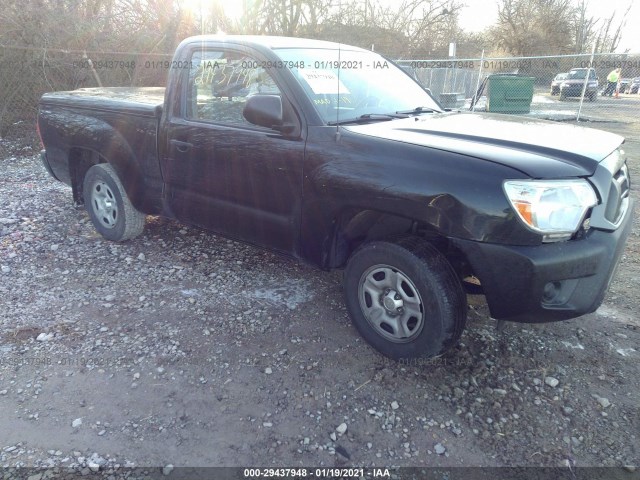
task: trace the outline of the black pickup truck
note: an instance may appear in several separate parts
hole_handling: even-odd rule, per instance
[[[166,88],[95,88],[45,94],[39,105],[38,127],[43,145],[42,162],[53,177],[72,186],[74,202],[84,204],[97,230],[110,241],[129,240],[142,233],[146,215],[163,215],[302,260],[323,269],[343,269],[346,305],[356,328],[379,352],[396,359],[439,355],[455,344],[466,326],[466,292],[483,292],[494,319],[540,323],[571,318],[596,310],[603,300],[630,231],[633,207],[622,137],[597,130],[506,115],[444,111],[425,89],[394,63],[373,52],[328,42],[277,37],[205,36],[183,40],[170,63]]]

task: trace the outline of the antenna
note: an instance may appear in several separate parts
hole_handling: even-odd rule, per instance
[[[336,117],[336,140],[339,140],[340,134],[339,129],[340,125],[339,124],[340,102],[340,88],[341,54],[341,43],[339,43],[338,48],[338,61],[337,84],[337,94]]]
[[[341,42],[338,42],[338,61],[337,84],[337,94],[336,117],[336,141],[339,141],[340,137],[339,112],[340,114],[340,88],[341,54]],[[342,0],[339,0],[339,14],[343,13],[342,12]]]

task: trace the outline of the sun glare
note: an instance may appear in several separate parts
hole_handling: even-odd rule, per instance
[[[210,13],[215,2],[215,0],[180,0],[181,7],[185,9],[198,18],[200,15],[206,16]],[[222,7],[226,16],[232,19],[236,19],[240,18],[243,12],[243,2],[238,0],[218,0],[218,2]]]

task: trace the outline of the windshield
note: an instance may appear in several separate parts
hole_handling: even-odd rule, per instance
[[[571,70],[568,75],[569,80],[570,79],[585,79],[585,78],[587,71],[586,69],[581,69],[577,70]],[[590,78],[594,78],[595,74],[592,70],[590,73]]]
[[[383,57],[373,52],[346,50],[293,48],[276,50],[277,55],[285,62],[309,97],[325,123],[350,120],[365,116],[369,119],[383,119],[375,115],[392,115],[400,111],[413,111],[419,107],[425,112],[433,110],[440,112],[440,108],[428,93],[416,82],[400,69]]]

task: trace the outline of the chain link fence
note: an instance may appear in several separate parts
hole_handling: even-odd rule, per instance
[[[640,54],[606,55],[583,55],[509,58],[443,59],[399,60],[399,64],[410,73],[447,108],[524,114],[555,120],[612,121],[637,121],[640,104]],[[164,86],[172,55],[131,52],[91,52],[23,47],[0,46],[0,135],[6,135],[26,124],[34,125],[38,100],[44,92],[90,87]],[[611,87],[607,79],[610,71],[621,68],[620,80]]]
[[[170,65],[171,55],[122,52],[92,52],[24,47],[14,47],[0,46],[0,137],[19,130],[23,124],[33,125],[36,117],[38,100],[45,92],[70,90],[93,87],[163,86],[166,82],[166,74]]]
[[[429,88],[436,99],[445,107],[454,109],[526,114],[554,120],[611,121],[637,121],[640,104],[640,54],[617,54],[546,56],[542,57],[406,60],[397,61],[400,65],[413,75],[424,87]],[[617,82],[610,83],[607,79],[612,71],[620,68]]]

